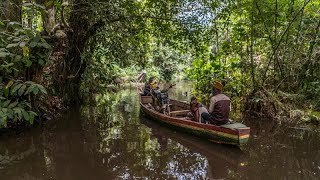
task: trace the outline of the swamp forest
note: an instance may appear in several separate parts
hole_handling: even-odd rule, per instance
[[[16,180],[21,179],[219,179],[320,179],[320,0],[0,0],[0,179]],[[249,143],[240,147],[219,144],[178,132],[151,121],[141,113],[137,85],[145,83],[150,77],[154,77],[162,88],[172,84],[176,84],[168,93],[170,98],[189,103],[192,95],[204,104],[209,105],[213,81],[220,81],[224,86],[224,93],[232,100],[231,120],[245,124],[251,128]],[[147,74],[142,83],[136,79],[141,72]]]

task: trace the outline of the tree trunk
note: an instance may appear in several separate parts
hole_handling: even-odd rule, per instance
[[[80,90],[81,78],[85,70],[87,65],[87,61],[85,59],[81,59],[81,56],[84,52],[89,40],[95,33],[98,28],[105,24],[100,21],[90,26],[91,18],[93,14],[88,8],[87,2],[84,0],[76,0],[73,5],[69,21],[70,30],[67,33],[67,48],[65,57],[64,62],[59,64],[59,68],[57,68],[57,77],[54,83],[55,88],[58,93],[63,96],[64,100],[66,104],[76,104],[81,102],[80,94]]]
[[[254,92],[257,88],[255,81],[255,74],[254,61],[253,57],[254,51],[254,39],[253,41],[254,35],[254,9],[255,1],[253,0],[252,5],[251,20],[251,24],[250,28],[251,32],[250,39],[250,58],[251,74],[252,81],[254,88]]]

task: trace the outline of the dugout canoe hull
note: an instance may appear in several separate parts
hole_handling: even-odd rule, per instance
[[[140,101],[141,111],[150,119],[158,122],[164,125],[172,128],[176,130],[192,134],[201,138],[218,143],[228,144],[235,145],[239,146],[247,143],[249,139],[250,133],[250,127],[243,126],[239,127],[229,126],[223,127],[210,124],[205,124],[188,120],[183,118],[176,117],[172,117],[158,112],[148,107],[148,103],[152,103],[152,96],[140,96]],[[186,103],[174,100],[171,100],[171,104],[173,104],[173,112],[189,109],[189,105]]]

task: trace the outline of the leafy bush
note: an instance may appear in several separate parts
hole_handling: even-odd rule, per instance
[[[37,114],[33,109],[35,108],[32,102],[42,94],[47,94],[46,90],[43,86],[32,81],[32,73],[33,75],[38,68],[45,66],[48,62],[48,57],[51,47],[39,33],[28,28],[24,27],[20,23],[12,22],[5,23],[0,21],[1,28],[6,30],[1,32],[0,41],[0,120],[0,127],[7,127],[9,123],[13,123],[24,120],[32,124]]]

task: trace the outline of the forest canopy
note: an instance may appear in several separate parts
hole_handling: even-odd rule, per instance
[[[178,76],[194,82],[194,94],[205,102],[210,92],[212,80],[221,80],[225,85],[225,90],[239,106],[236,110],[254,115],[273,117],[285,116],[290,117],[299,109],[306,112],[305,122],[318,117],[320,92],[320,48],[319,44],[320,14],[320,2],[316,0],[149,0],[11,0],[3,0],[0,5],[1,10],[0,18],[0,125],[6,127],[12,123],[24,120],[32,124],[35,118],[43,115],[50,116],[55,111],[61,108],[61,104],[70,105],[81,102],[82,97],[105,90],[108,84],[123,82],[135,82],[134,76],[143,69],[147,70],[149,76],[155,76],[167,82]]]

